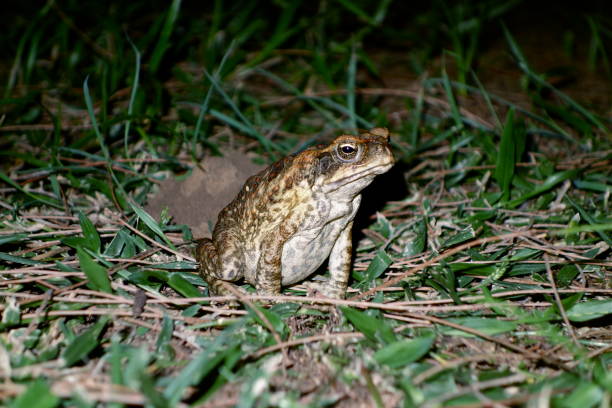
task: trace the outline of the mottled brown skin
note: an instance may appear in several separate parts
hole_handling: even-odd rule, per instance
[[[344,298],[348,283],[352,253],[351,232],[354,218],[361,200],[361,192],[377,175],[388,171],[394,162],[389,143],[389,132],[383,128],[376,128],[359,136],[341,135],[330,144],[313,147],[280,160],[256,175],[249,178],[236,198],[221,211],[211,239],[202,240],[195,253],[200,265],[200,273],[207,282],[212,293],[221,294],[229,293],[222,282],[233,282],[243,278],[255,287],[258,293],[264,295],[279,295],[282,285],[291,285],[308,277],[329,257],[330,278],[323,288],[323,295],[335,298]]]

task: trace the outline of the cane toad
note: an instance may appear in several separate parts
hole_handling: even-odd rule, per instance
[[[389,131],[384,128],[375,128],[358,136],[346,135],[339,136],[330,145],[319,145],[282,159],[247,180],[237,197],[221,211],[211,239],[203,239],[196,249],[196,257],[200,265],[200,273],[207,282],[212,293],[228,294],[222,282],[232,282],[242,279],[254,286],[260,295],[279,295],[282,286],[294,284],[307,278],[329,257],[330,278],[322,290],[324,295],[335,298],[344,298],[348,283],[352,253],[351,232],[354,218],[361,201],[361,192],[376,176],[389,170],[394,162],[389,143]]]

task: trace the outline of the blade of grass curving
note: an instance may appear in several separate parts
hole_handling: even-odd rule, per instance
[[[340,307],[342,312],[350,323],[368,339],[376,343],[381,342],[384,344],[390,344],[396,342],[397,338],[391,327],[388,325],[387,321],[371,316],[364,312],[348,307]]]
[[[95,290],[99,290],[108,293],[112,293],[112,290],[109,277],[106,269],[95,262],[89,254],[81,247],[77,247],[77,255],[82,272],[84,272],[89,281],[88,286]]]
[[[580,216],[590,224],[594,226],[598,224],[596,220],[575,201],[567,195],[563,198],[568,202],[579,212]],[[612,240],[608,234],[602,229],[598,229],[595,231],[608,245],[612,246]]]
[[[357,66],[357,59],[356,48],[355,44],[353,44],[348,66],[347,75],[347,91],[346,96],[347,108],[350,124],[351,130],[356,131],[357,129],[357,124],[355,108],[355,86]]]
[[[12,255],[2,252],[0,252],[0,260],[11,262],[18,264],[27,265],[38,265],[43,263],[42,261],[38,261],[27,258]]]
[[[380,364],[386,365],[392,368],[399,368],[418,360],[428,352],[433,344],[435,337],[432,332],[432,335],[419,337],[408,340],[402,340],[391,343],[377,351],[373,356],[376,361]]]
[[[521,204],[527,200],[532,198],[540,194],[549,190],[558,184],[568,179],[571,179],[576,176],[579,172],[579,170],[567,170],[555,173],[548,177],[542,184],[535,186],[533,190],[526,194],[514,200],[509,201],[506,208],[514,208]]]
[[[1,180],[10,185],[20,192],[33,199],[34,200],[48,205],[60,209],[65,209],[61,202],[46,197],[35,193],[28,192],[17,183],[15,182],[2,171],[0,169],[0,180]]]
[[[493,105],[491,96],[479,79],[475,72],[472,69],[472,77],[476,84],[480,93],[483,97],[487,106],[497,125],[498,129],[504,129],[500,119],[498,114]],[[470,91],[472,87],[468,86],[464,86],[463,88]]]
[[[370,263],[367,268],[364,274],[364,282],[369,283],[373,283],[388,267],[393,261],[391,257],[387,254],[385,250],[381,248],[377,251],[375,256]]]
[[[83,236],[85,239],[85,247],[89,249],[94,252],[98,253],[100,249],[101,245],[101,241],[98,233],[95,227],[89,218],[81,212],[78,214]]]
[[[226,339],[224,335],[219,335],[205,349],[194,357],[189,363],[168,385],[162,394],[169,400],[172,406],[176,406],[183,396],[184,390],[188,387],[199,382],[224,360],[226,356],[233,348],[227,347],[224,343]]]
[[[454,120],[456,125],[459,129],[463,129],[463,121],[461,117],[459,109],[455,99],[451,84],[445,68],[445,64],[443,61],[442,72],[442,83],[445,91],[449,105],[451,109],[451,114]]]
[[[110,319],[108,316],[102,316],[93,326],[74,338],[71,342],[64,350],[62,354],[62,359],[65,366],[69,367],[86,357],[90,352],[100,345],[99,341],[99,337],[101,333]]]
[[[199,112],[194,131],[192,142],[192,151],[195,151],[196,145],[202,124],[205,116],[208,111],[210,99],[213,93],[213,88],[211,85],[208,90],[202,103],[199,108]],[[222,71],[228,58],[233,52],[235,46],[235,42],[236,41],[232,42],[223,56],[220,62],[218,67],[214,73],[213,78],[217,79]],[[218,5],[216,2],[215,7],[215,11],[219,5]]]
[[[589,300],[585,302],[577,303],[567,310],[568,317],[571,321],[580,322],[596,319],[612,314],[612,299],[596,299],[594,300]]]
[[[502,134],[496,162],[495,177],[503,193],[502,200],[507,201],[510,197],[510,189],[511,183],[514,173],[516,163],[515,146],[514,135],[515,137],[514,122],[514,111],[512,108],[508,113]]]
[[[188,281],[179,273],[171,273],[167,281],[169,286],[180,294],[185,297],[198,297],[202,296],[202,292],[199,291],[193,284]]]
[[[366,22],[371,25],[376,25],[375,19],[367,12],[358,6],[355,1],[343,0],[336,0],[349,11],[354,14],[360,19]]]
[[[594,125],[604,132],[608,132],[606,126],[590,112],[567,95],[554,87],[533,71],[530,67],[520,48],[509,31],[506,26],[502,22],[502,29],[507,42],[508,42],[511,52],[517,60],[519,68],[535,82],[539,85],[549,90],[550,90],[562,100],[582,115]]]
[[[170,46],[170,37],[174,29],[176,20],[180,10],[181,0],[173,0],[167,13],[165,21],[160,33],[159,39],[151,55],[149,66],[149,71],[154,75],[158,69],[162,59],[165,53]]]
[[[241,121],[246,133],[256,138],[268,153],[273,153],[273,150],[279,151],[285,153],[283,147],[278,145],[265,137],[258,132],[247,118],[245,117],[232,100],[223,89],[219,82],[205,70],[204,73],[215,89],[222,97],[228,106],[231,108]]]
[[[302,98],[311,98],[318,101],[334,109],[348,117],[350,117],[350,113],[346,107],[334,101],[330,98],[326,98],[315,96],[305,96]],[[375,127],[373,124],[356,113],[353,114],[359,126],[364,127],[368,129]]]
[[[587,61],[588,59],[589,68],[593,71],[595,71],[597,64],[598,55],[601,55],[604,69],[606,73],[610,74],[610,67],[607,55],[605,44],[600,32],[602,28],[601,23],[595,19],[592,15],[587,15],[586,18],[588,24],[591,32],[591,39]]]
[[[128,143],[128,138],[132,119],[131,117],[133,110],[136,97],[138,91],[140,75],[141,60],[141,56],[140,52],[129,36],[125,35],[129,44],[130,44],[135,55],[135,61],[134,74],[128,107],[127,115],[128,115],[124,130],[124,153],[126,158],[129,158]]]

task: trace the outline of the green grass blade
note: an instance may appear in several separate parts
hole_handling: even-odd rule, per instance
[[[10,185],[22,193],[36,201],[40,202],[59,209],[64,209],[64,207],[59,201],[48,198],[39,194],[31,193],[27,191],[18,184],[8,177],[4,172],[0,170],[0,180],[1,180]]]
[[[132,115],[140,81],[141,56],[140,52],[136,46],[128,36],[128,41],[130,44],[135,55],[134,77],[133,78],[127,112],[128,118],[125,125],[124,134],[124,146],[125,158],[129,157],[128,144],[129,133],[132,119],[131,116]]]
[[[527,200],[539,195],[551,189],[558,184],[568,179],[574,178],[579,172],[578,170],[566,170],[554,174],[550,176],[541,184],[536,186],[528,193],[514,200],[508,201],[508,208],[514,208],[518,206]]]
[[[172,243],[164,233],[156,220],[152,217],[140,206],[136,203],[131,200],[129,202],[130,206],[136,214],[138,218],[142,221],[172,249],[176,250],[175,246]]]
[[[62,354],[62,359],[65,366],[69,367],[82,360],[93,350],[100,345],[99,341],[99,337],[102,331],[110,319],[108,316],[102,316],[93,326],[74,338],[71,342],[64,350]]]
[[[357,66],[357,54],[355,49],[355,45],[353,45],[351,55],[349,61],[347,75],[347,91],[346,98],[350,124],[351,129],[355,131],[357,130],[357,124],[355,108],[355,86]]]
[[[12,262],[17,264],[28,265],[38,265],[42,263],[41,261],[37,261],[26,258],[16,256],[12,255],[2,252],[0,252],[0,260],[3,260],[8,262]]]
[[[30,408],[34,407],[39,408],[53,408],[59,405],[60,401],[59,397],[53,394],[50,388],[44,379],[40,378],[32,382],[22,394],[18,396],[16,400],[10,405],[13,408]]]
[[[515,145],[514,110],[511,109],[508,113],[502,134],[496,162],[495,177],[500,186],[503,193],[502,198],[505,201],[509,199],[511,182],[513,177],[516,163]]]
[[[451,114],[454,120],[455,124],[459,129],[463,129],[463,120],[460,113],[453,91],[450,81],[443,63],[442,74],[442,82],[447,98],[451,110]]]
[[[580,216],[590,224],[594,226],[598,224],[596,220],[575,201],[570,197],[567,194],[564,199],[569,202],[580,214]],[[595,229],[596,233],[609,245],[612,246],[612,240],[608,234],[606,233],[604,229]]]
[[[79,212],[79,219],[84,239],[85,247],[96,253],[100,252],[101,243],[99,235],[96,229],[93,224],[88,217],[81,212]]]
[[[371,283],[382,274],[388,267],[393,261],[391,257],[382,248],[377,251],[375,256],[370,263],[365,273],[365,282]]]
[[[98,290],[112,294],[112,290],[109,277],[106,269],[95,262],[83,248],[79,247],[77,249],[77,255],[81,269],[85,274],[89,281],[88,286],[94,290]]]
[[[383,364],[393,368],[399,368],[418,360],[422,357],[427,354],[433,344],[435,337],[431,335],[407,340],[401,340],[390,344],[382,348],[375,353],[373,357],[379,364]]]
[[[386,321],[373,317],[361,311],[348,307],[340,307],[342,312],[350,323],[368,339],[376,343],[383,341],[384,344],[389,344],[397,341],[396,335]]]
[[[162,59],[167,50],[170,46],[170,37],[174,29],[176,20],[179,14],[181,4],[181,0],[173,0],[168,11],[164,24],[161,30],[159,38],[153,51],[151,57],[149,64],[149,69],[151,73],[156,74]]]

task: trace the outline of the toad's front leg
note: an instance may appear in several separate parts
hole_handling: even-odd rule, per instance
[[[297,228],[290,225],[285,225],[280,227],[277,231],[272,232],[265,236],[260,247],[260,256],[258,260],[257,270],[254,284],[259,295],[273,296],[277,296],[281,294],[282,268],[282,258],[283,248],[285,244],[293,234]]]
[[[323,289],[323,294],[328,297],[336,299],[342,299],[345,297],[351,268],[352,248],[352,233],[353,221],[350,221],[341,232],[338,237],[332,248],[328,262],[330,274],[330,278]]]

